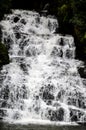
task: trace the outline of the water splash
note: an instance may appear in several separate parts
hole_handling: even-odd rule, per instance
[[[2,27],[2,42],[5,43],[9,50],[10,64],[4,66],[0,73],[0,98],[0,117],[5,121],[19,123],[17,122],[25,123],[23,122],[34,123],[42,123],[46,124],[46,123],[50,124],[62,122],[69,123],[76,121],[86,122],[86,89],[78,72],[78,68],[82,62],[75,60],[75,49],[74,40],[72,36],[62,36],[58,34],[55,34],[55,31],[58,26],[58,22],[55,18],[50,16],[48,17],[40,16],[37,12],[17,10],[14,10],[12,14],[6,15],[4,20],[0,24]]]

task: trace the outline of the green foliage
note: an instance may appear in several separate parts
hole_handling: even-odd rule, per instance
[[[72,34],[75,38],[76,45],[77,57],[83,60],[86,60],[86,1],[84,0],[77,0],[79,1],[73,0],[58,0],[58,8],[57,15],[59,23],[59,31],[64,34],[69,33],[67,34]]]
[[[62,21],[65,22],[66,22],[70,19],[68,18],[72,15],[69,16],[69,8],[67,4],[64,4],[60,7],[58,7],[58,16],[62,17]]]

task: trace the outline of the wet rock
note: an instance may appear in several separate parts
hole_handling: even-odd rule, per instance
[[[22,92],[21,90],[22,94],[23,99],[27,99],[27,90],[25,85],[22,86]]]
[[[86,66],[84,67],[78,68],[78,71],[80,75],[82,78],[86,78]]]
[[[28,71],[27,67],[25,63],[21,63],[20,66],[22,70],[26,73],[28,73]]]
[[[27,90],[25,85],[23,84],[21,87],[21,88],[18,86],[16,94],[16,98],[18,101],[21,97],[22,100],[20,101],[21,103],[21,107],[23,108],[22,104],[23,106],[23,99],[27,99]]]
[[[78,107],[77,99],[76,99],[72,97],[67,100],[69,100],[68,103],[70,105],[77,106]]]
[[[52,102],[50,101],[54,100],[53,90],[54,86],[51,84],[46,84],[48,85],[44,85],[47,87],[42,87],[40,90],[40,96],[44,99],[42,100],[47,101],[47,103]]]
[[[64,119],[64,110],[61,108],[59,108],[58,111],[50,110],[48,112],[48,118],[52,121],[63,121]]]
[[[63,38],[61,38],[60,41],[59,45],[63,46],[64,44]]]
[[[18,33],[15,33],[16,38],[19,39],[21,38],[21,34],[17,32]]]
[[[48,118],[52,121],[57,121],[58,119],[57,120],[58,116],[57,118],[57,112],[52,110],[49,110],[48,113]]]
[[[40,17],[39,16],[35,18],[37,24],[40,24]]]
[[[17,111],[13,117],[13,119],[19,119],[20,117],[20,115]]]
[[[1,105],[2,109],[3,108],[7,106],[7,102],[5,101],[3,101]]]
[[[25,19],[21,19],[20,22],[25,25],[26,23]]]
[[[47,105],[52,105],[52,100],[48,100],[47,103]]]
[[[0,109],[0,119],[3,119],[4,116],[6,116],[6,110],[4,110]]]
[[[80,110],[72,110],[71,108],[70,112],[70,116],[72,123],[74,121],[75,122],[80,120],[84,113],[79,111]]]
[[[6,86],[5,87],[1,92],[1,95],[3,95],[3,97],[6,101],[9,97],[9,92],[10,94],[9,86],[8,85]]]
[[[73,50],[68,49],[67,48],[65,57],[69,59],[69,58],[73,58]]]
[[[59,110],[57,112],[57,117],[58,121],[63,121],[64,119],[64,112],[63,108],[59,108]]]
[[[85,100],[83,96],[80,92],[76,92],[75,95],[77,96],[73,96],[71,92],[70,95],[70,96],[67,101],[68,101],[68,105],[71,105],[76,106],[76,107],[85,109],[86,107],[86,105]]]
[[[37,49],[34,47],[29,47],[26,51],[26,56],[28,57],[32,56],[36,56],[37,54]]]
[[[54,100],[54,98],[53,94],[49,93],[51,92],[45,91],[43,93],[43,99],[46,100]]]
[[[86,102],[85,104],[84,99],[78,99],[78,104],[79,108],[83,108],[86,109]]]
[[[2,67],[4,65],[9,64],[10,61],[8,53],[8,49],[7,48],[4,44],[0,43],[0,67]]]
[[[14,21],[16,24],[19,20],[19,17],[15,16],[17,17],[14,17]]]
[[[62,98],[65,93],[65,92],[66,91],[62,90],[60,92],[59,90],[57,97],[56,98],[57,100]]]
[[[57,56],[62,57],[63,55],[62,49],[60,48],[54,47],[52,53],[51,51],[51,56]]]
[[[28,57],[32,56],[32,52],[29,50],[26,51],[26,56]]]
[[[18,33],[20,29],[21,28],[17,25],[13,27],[13,31],[16,33],[17,31]]]
[[[77,115],[73,115],[71,119],[71,121],[78,121]]]

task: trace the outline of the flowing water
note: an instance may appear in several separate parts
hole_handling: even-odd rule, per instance
[[[2,121],[14,123],[23,123],[46,124],[70,124],[74,122],[86,122],[86,89],[85,84],[85,80],[81,78],[78,72],[78,68],[82,63],[75,59],[75,49],[74,40],[72,36],[61,36],[60,34],[56,34],[55,32],[58,26],[58,21],[52,16],[41,16],[36,12],[32,11],[14,10],[12,14],[6,15],[4,19],[0,24],[2,28],[2,41],[7,47],[9,51],[10,63],[4,66],[0,72],[0,117]]]

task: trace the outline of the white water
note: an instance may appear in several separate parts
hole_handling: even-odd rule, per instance
[[[5,121],[16,123],[24,123],[51,124],[64,123],[68,124],[77,121],[86,122],[86,89],[78,72],[77,66],[78,68],[82,62],[74,59],[75,55],[75,49],[74,40],[72,36],[63,36],[54,33],[56,28],[58,27],[58,23],[56,19],[50,16],[48,17],[41,16],[36,12],[16,10],[11,14],[6,16],[5,19],[1,23],[3,36],[2,37],[2,42],[6,44],[9,49],[10,64],[4,66],[1,72],[0,77],[1,81],[0,86],[0,117]],[[63,41],[63,45],[61,45],[61,37]]]

